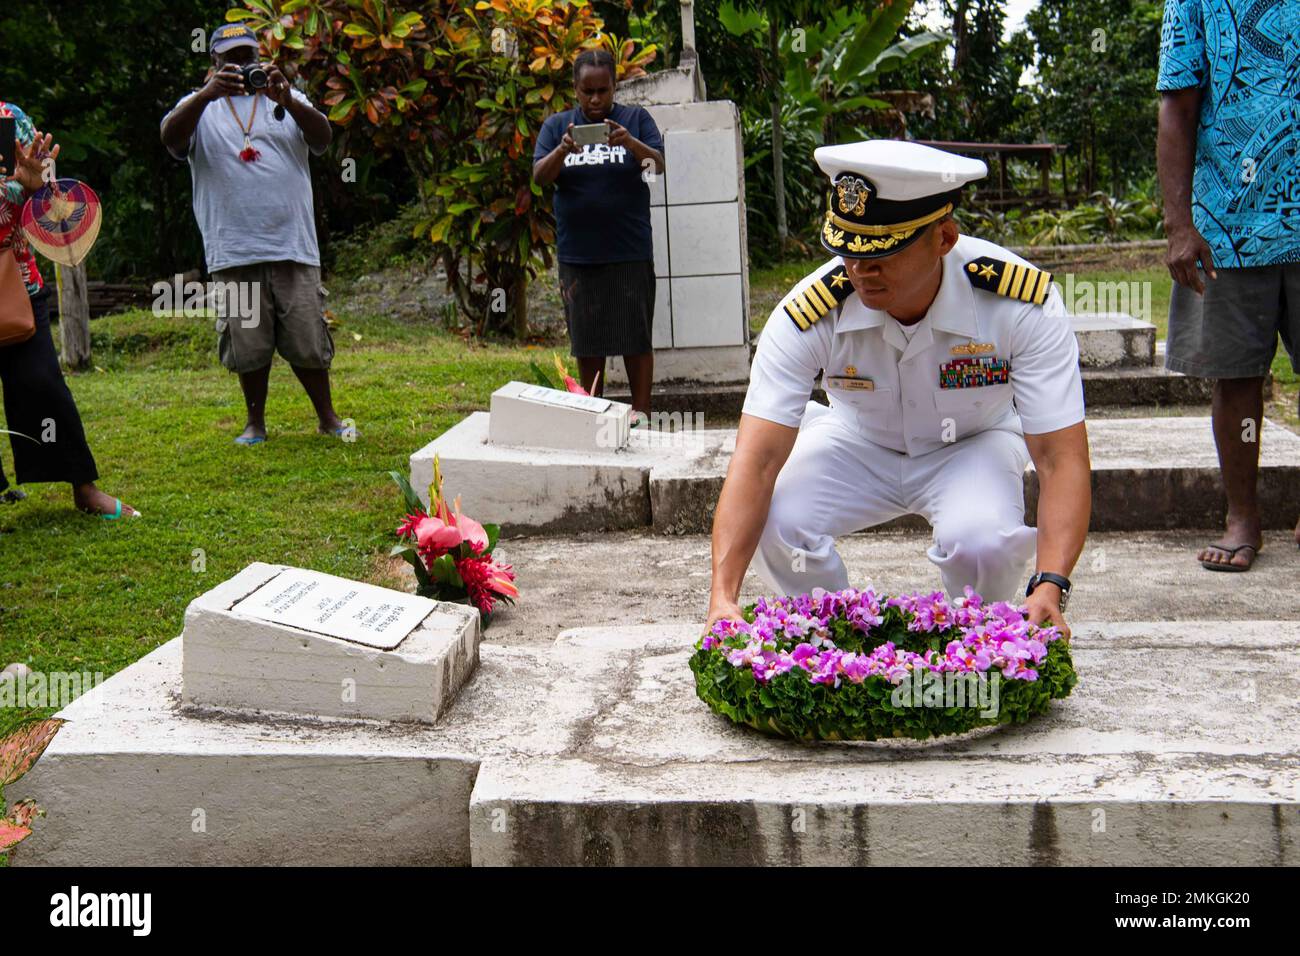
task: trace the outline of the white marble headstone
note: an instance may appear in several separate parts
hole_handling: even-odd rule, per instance
[[[477,665],[481,631],[478,612],[467,606],[449,604],[305,569],[256,563],[194,600],[187,609],[182,644],[182,701],[191,706],[325,717],[348,717],[433,723],[444,713]]]
[[[510,382],[495,391],[491,398],[489,432],[489,441],[497,445],[547,448],[594,452],[613,452],[626,447],[629,438],[631,405],[520,382]]]
[[[232,607],[232,612],[384,650],[393,650],[436,608],[436,601],[306,569],[288,568]]]

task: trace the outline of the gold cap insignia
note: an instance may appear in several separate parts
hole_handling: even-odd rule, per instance
[[[871,186],[864,179],[857,177],[843,176],[835,183],[835,191],[838,198],[839,211],[844,215],[861,216],[865,213],[866,205],[870,199],[873,191]]]

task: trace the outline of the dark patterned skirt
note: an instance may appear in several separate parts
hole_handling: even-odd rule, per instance
[[[641,355],[652,351],[652,331],[656,286],[653,260],[591,264],[558,263],[558,274],[571,346],[571,355],[577,357]]]

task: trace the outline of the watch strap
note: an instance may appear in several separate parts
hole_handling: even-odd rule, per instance
[[[1038,585],[1045,582],[1057,585],[1061,590],[1063,594],[1069,594],[1071,587],[1071,583],[1068,578],[1053,572],[1036,572],[1031,578],[1025,596],[1029,596]]]

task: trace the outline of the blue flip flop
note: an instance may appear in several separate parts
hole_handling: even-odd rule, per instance
[[[267,440],[264,436],[246,436],[240,435],[233,440],[235,444],[246,446],[252,446],[263,443]]]
[[[107,520],[112,521],[122,519],[123,502],[119,499],[115,499],[116,506],[114,514],[100,514],[99,517],[103,520]],[[133,510],[131,517],[135,518],[142,517],[141,513],[137,510]]]

